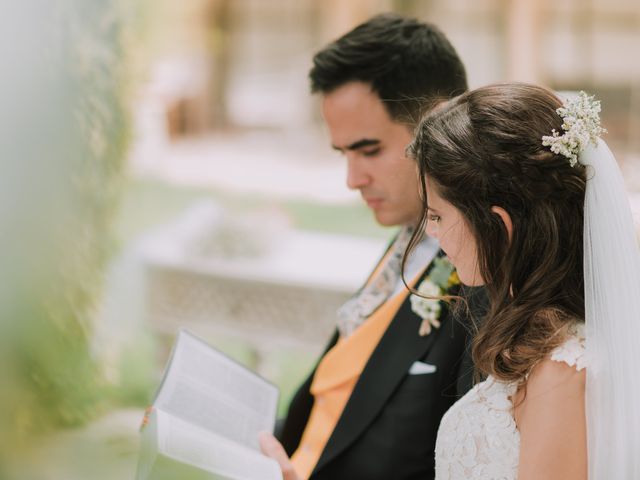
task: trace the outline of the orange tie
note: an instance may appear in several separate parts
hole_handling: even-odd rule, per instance
[[[405,289],[385,302],[358,328],[347,338],[341,337],[337,343],[323,358],[317,368],[310,390],[315,400],[309,419],[298,448],[294,453],[291,460],[298,475],[305,480],[309,478],[323,451],[366,364],[409,292]],[[409,285],[414,285],[421,274],[418,274]]]

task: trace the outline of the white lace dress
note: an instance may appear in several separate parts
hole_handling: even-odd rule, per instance
[[[440,424],[435,448],[436,480],[466,480],[470,479],[497,480],[516,480],[519,461],[520,436],[512,414],[512,404],[510,397],[516,393],[517,385],[497,381],[492,376],[485,381],[476,385],[447,411]],[[580,371],[585,367],[584,331],[581,324],[573,336],[551,354],[551,360],[564,362]]]

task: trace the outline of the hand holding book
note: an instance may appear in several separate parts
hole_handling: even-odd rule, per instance
[[[300,480],[284,448],[276,438],[270,432],[261,432],[259,435],[259,440],[261,451],[268,457],[277,461],[282,472],[283,480]]]

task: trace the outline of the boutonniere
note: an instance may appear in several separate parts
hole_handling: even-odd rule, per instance
[[[440,316],[442,312],[442,300],[432,297],[443,297],[452,286],[461,284],[454,267],[446,257],[436,257],[433,261],[433,266],[428,274],[419,285],[416,291],[421,295],[411,294],[410,298],[412,311],[418,315],[422,320],[419,329],[419,336],[425,336],[431,333],[432,328],[440,328]]]

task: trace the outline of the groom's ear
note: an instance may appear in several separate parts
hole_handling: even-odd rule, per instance
[[[492,206],[491,211],[499,217],[504,225],[506,229],[509,241],[511,242],[513,231],[513,224],[511,218],[509,214],[506,210],[501,207],[497,206]]]

